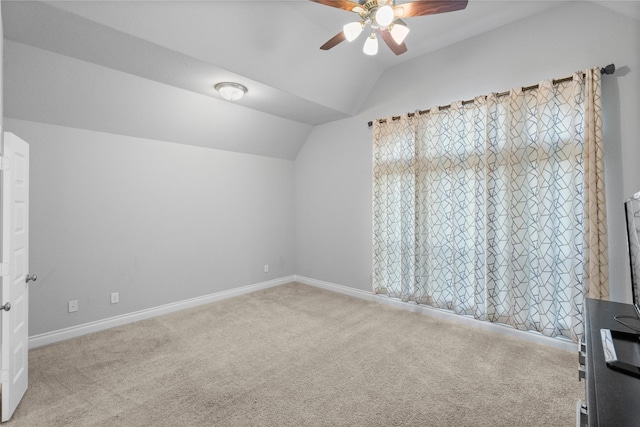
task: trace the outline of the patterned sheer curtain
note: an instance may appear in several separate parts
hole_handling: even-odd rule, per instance
[[[600,100],[600,70],[595,68],[563,82],[542,81],[534,90],[513,89],[507,96],[490,95],[476,98],[472,103],[455,103],[448,107],[373,123],[373,292],[473,316],[478,319],[508,324],[518,329],[537,331],[550,337],[563,336],[575,340],[583,333],[582,314],[584,296],[608,297],[608,281]]]

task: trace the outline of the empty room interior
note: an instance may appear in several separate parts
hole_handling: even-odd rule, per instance
[[[567,426],[640,425],[640,350],[633,347],[640,325],[632,306],[636,296],[627,199],[640,191],[640,1],[493,1],[485,0],[375,1],[0,1],[2,52],[3,217],[15,221],[2,228],[2,420],[14,426]],[[604,355],[599,331],[610,331],[632,357],[624,367]],[[4,187],[25,171],[28,210],[15,208]],[[15,252],[7,241],[28,229],[22,252]],[[22,157],[17,147],[28,147],[27,163],[11,163]],[[15,344],[21,326],[24,343]]]

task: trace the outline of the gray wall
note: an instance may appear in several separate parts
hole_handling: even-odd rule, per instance
[[[6,130],[15,133],[30,144],[31,162],[30,268],[39,278],[30,288],[30,336],[237,287],[295,274],[293,198],[294,165],[292,161],[89,131],[5,118]],[[72,299],[79,300],[79,312],[67,313],[67,302]],[[110,305],[110,292],[120,292],[120,304]],[[269,274],[262,271],[265,264],[270,266]]]
[[[629,271],[622,203],[625,197],[640,189],[640,120],[640,23],[595,4],[586,2],[572,2],[394,67],[383,73],[359,116],[315,128],[297,158],[295,168],[297,274],[363,290],[370,290],[371,250],[371,132],[366,123],[370,120],[467,99],[492,92],[499,92],[536,83],[544,79],[564,77],[578,70],[615,63],[619,70],[615,76],[603,76],[603,93],[606,183],[609,233],[611,294],[613,300],[626,301],[630,299]]]
[[[371,134],[366,121],[533,83],[547,78],[560,77],[588,67],[614,62],[621,71],[602,80],[605,115],[605,160],[610,239],[612,298],[625,301],[630,297],[622,199],[640,188],[640,169],[634,166],[640,156],[640,99],[640,26],[638,22],[592,3],[574,2],[397,66],[385,72],[357,117],[315,127],[295,162],[183,145],[185,141],[163,142],[5,118],[5,128],[31,143],[31,270],[40,276],[30,291],[30,336],[241,286],[295,274],[370,291],[371,249]],[[79,312],[67,314],[67,300],[79,299]],[[108,295],[120,291],[120,304],[110,305]],[[270,264],[270,273],[263,273],[263,264]]]

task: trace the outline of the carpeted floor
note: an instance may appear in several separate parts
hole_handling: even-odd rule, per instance
[[[575,426],[575,402],[583,396],[584,384],[577,382],[577,356],[569,353],[365,301],[303,285],[289,284],[54,344],[30,351],[30,388],[8,426],[414,426]]]

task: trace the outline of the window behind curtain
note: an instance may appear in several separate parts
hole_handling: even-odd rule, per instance
[[[477,97],[472,103],[456,103],[447,108],[375,123],[373,155],[373,286],[375,292],[472,316],[479,319],[508,324],[518,329],[538,331],[549,336],[564,336],[575,340],[582,332],[582,304],[585,293],[585,145],[586,90],[584,74],[580,73],[563,83],[542,82],[536,90],[514,89],[506,96]]]

